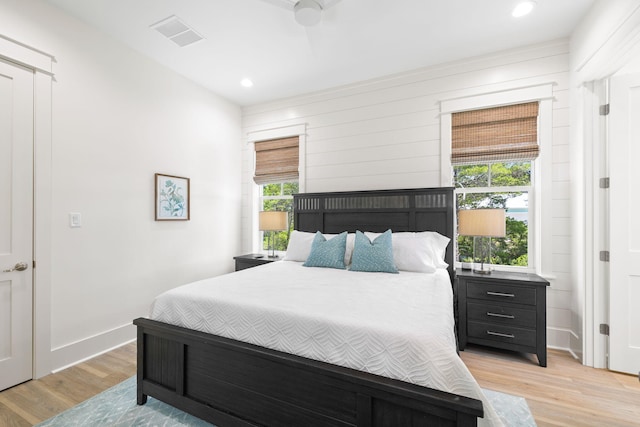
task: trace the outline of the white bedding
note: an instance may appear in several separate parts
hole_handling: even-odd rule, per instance
[[[404,272],[397,274],[356,272],[324,268],[308,268],[297,262],[280,261],[185,285],[166,292],[156,298],[152,306],[152,319],[318,360],[482,400],[486,414],[480,425],[500,426],[500,421],[476,382],[456,353],[451,285],[448,272],[442,269],[432,274]]]

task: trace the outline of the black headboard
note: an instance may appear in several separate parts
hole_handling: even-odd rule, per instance
[[[449,273],[453,279],[454,200],[453,187],[440,187],[436,188],[319,193],[294,194],[294,226],[296,230],[310,232],[337,233],[345,231],[352,232],[359,231],[383,232],[390,228],[393,232],[435,231],[452,239],[446,251],[445,260],[449,266]]]

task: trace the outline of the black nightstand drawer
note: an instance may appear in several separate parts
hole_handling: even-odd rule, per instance
[[[468,334],[470,341],[474,338],[528,347],[532,348],[536,348],[536,331],[532,329],[527,329],[507,326],[503,326],[487,323],[476,322],[468,321]]]
[[[481,299],[490,301],[522,304],[531,305],[536,305],[536,289],[520,286],[514,286],[490,282],[469,280],[467,287],[467,298]]]
[[[484,303],[475,303],[469,300],[467,306],[467,315],[469,320],[494,323],[498,324],[536,328],[536,312],[534,308],[530,309],[514,307],[506,304],[502,305],[491,305]]]
[[[235,271],[238,271],[246,269],[273,262],[277,260],[277,258],[271,258],[264,256],[260,254],[248,254],[234,257],[235,263]]]
[[[536,353],[540,366],[547,366],[546,334],[546,289],[549,285],[548,281],[534,274],[494,271],[488,275],[463,270],[456,272],[457,283],[458,335],[459,350],[464,350],[468,342],[515,351]]]

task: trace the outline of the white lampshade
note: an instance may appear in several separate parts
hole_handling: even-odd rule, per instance
[[[297,22],[301,25],[306,26],[313,26],[319,23],[321,19],[322,10],[322,6],[318,1],[314,0],[300,0],[295,4],[294,9],[295,18]]]
[[[505,209],[470,209],[468,210],[462,210],[458,211],[458,234],[465,236],[492,237],[505,237],[506,233]]]
[[[259,214],[259,229],[262,231],[278,231],[287,229],[287,212],[283,211],[260,211]]]

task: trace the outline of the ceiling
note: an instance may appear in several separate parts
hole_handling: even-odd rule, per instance
[[[596,0],[537,0],[537,6],[530,15],[514,19],[510,13],[519,0],[344,0],[335,2],[323,11],[322,21],[315,27],[303,27],[296,22],[291,8],[294,0],[45,0],[118,39],[138,51],[237,104],[244,106],[320,90],[506,49],[567,37]],[[182,48],[150,27],[174,14],[205,39]],[[239,84],[243,78],[250,78],[255,86],[247,88]]]

